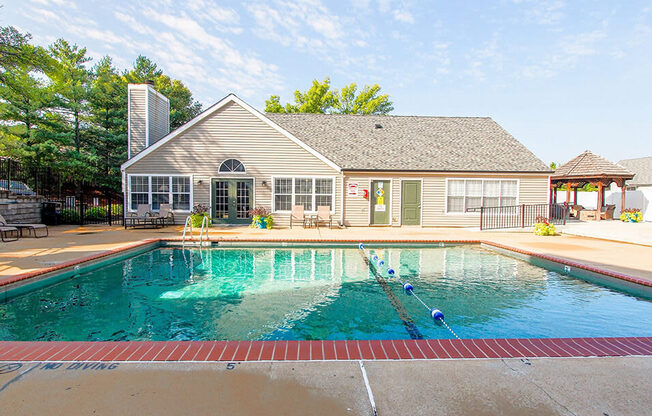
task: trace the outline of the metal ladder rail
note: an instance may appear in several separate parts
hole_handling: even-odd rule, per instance
[[[183,232],[182,241],[182,246],[185,245],[186,235],[187,230],[189,229],[190,231],[190,238],[192,241],[193,229],[192,224],[192,220],[190,216],[188,216],[185,223]]]
[[[199,243],[200,247],[204,244],[203,243],[204,230],[206,230],[206,241],[208,245],[208,222],[209,218],[205,216],[202,220],[202,223],[200,233]]]

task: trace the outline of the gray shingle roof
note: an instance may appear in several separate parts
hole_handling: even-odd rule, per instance
[[[636,186],[645,185],[652,185],[652,157],[644,157],[642,158],[628,159],[619,161],[618,164],[623,166],[635,174],[634,179],[627,181],[628,185]]]
[[[549,168],[531,152],[490,118],[478,117],[437,117],[321,114],[284,114],[268,113],[266,116],[342,168],[348,170],[402,170],[425,171],[463,171],[550,172]],[[377,124],[383,127],[376,128]]]
[[[569,161],[558,167],[552,176],[552,179],[561,178],[592,178],[607,177],[630,177],[634,174],[624,167],[614,163],[598,155],[586,150],[586,151]]]

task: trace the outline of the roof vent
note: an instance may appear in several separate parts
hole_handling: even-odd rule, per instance
[[[375,125],[375,129],[380,129],[384,127],[380,124],[378,123],[377,123]]]

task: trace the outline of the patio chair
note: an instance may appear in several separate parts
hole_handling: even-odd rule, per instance
[[[301,221],[302,224],[304,228],[308,219],[305,215],[304,210],[304,206],[302,205],[294,205],[290,216],[290,228],[292,228],[295,221]]]
[[[172,211],[171,204],[160,204],[159,213],[153,212],[150,214],[154,217],[158,217],[161,221],[161,225],[165,225],[169,219],[169,224],[175,224],[174,218],[174,214]]]
[[[160,220],[152,216],[151,208],[151,204],[139,204],[136,212],[128,212],[125,218],[129,223],[127,226],[135,227],[140,226],[144,227],[148,225],[158,226],[160,224]]]
[[[332,216],[330,213],[330,206],[318,206],[317,212],[317,216],[315,222],[316,227],[319,228],[320,223],[321,224],[328,224],[330,230],[331,228],[332,230]]]
[[[606,205],[605,210],[600,212],[600,218],[606,220],[613,220],[613,214],[615,210],[615,205]]]
[[[19,230],[20,234],[20,237],[23,237],[23,230],[27,230],[29,235],[31,235],[35,238],[41,238],[49,236],[49,231],[47,225],[43,224],[33,223],[35,224],[27,223],[8,223],[1,214],[0,216],[0,226],[9,227],[13,227]],[[40,236],[37,230],[44,230],[45,234]]]
[[[18,240],[19,236],[19,231],[17,227],[0,226],[0,239],[4,242],[9,242]],[[13,237],[10,235],[13,234]]]

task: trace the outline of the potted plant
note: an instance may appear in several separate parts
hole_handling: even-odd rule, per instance
[[[546,217],[541,216],[536,218],[536,223],[534,226],[534,234],[537,235],[546,236],[555,235],[556,230],[555,227]]]
[[[260,206],[250,210],[248,214],[252,217],[251,228],[270,229],[273,227],[273,218],[270,211],[264,207]]]
[[[198,228],[202,226],[203,218],[208,216],[208,225],[211,226],[211,221],[209,211],[210,210],[208,206],[203,204],[198,204],[193,207],[190,215],[192,224],[192,226]]]
[[[637,223],[642,221],[643,217],[642,213],[640,209],[627,209],[623,210],[620,216],[620,220],[624,222]]]

